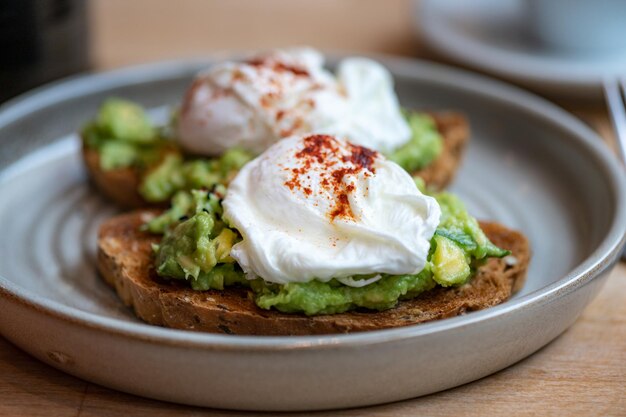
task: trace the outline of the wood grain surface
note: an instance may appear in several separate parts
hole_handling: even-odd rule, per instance
[[[155,60],[206,54],[216,50],[261,48],[306,44],[325,49],[381,52],[419,56],[425,55],[411,28],[412,6],[410,0],[318,0],[310,3],[300,0],[217,0],[213,1],[191,0],[172,1],[162,0],[98,0],[91,2],[92,58],[95,68],[104,69]],[[603,289],[574,325],[556,340],[529,358],[496,374],[464,386],[422,398],[374,407],[312,414],[320,416],[626,416],[626,264],[619,263]],[[35,360],[0,338],[0,416],[188,416],[249,416],[254,414],[180,406],[141,398],[106,389],[64,374]],[[612,130],[605,110],[600,104],[558,102],[575,113],[597,130],[611,143]]]

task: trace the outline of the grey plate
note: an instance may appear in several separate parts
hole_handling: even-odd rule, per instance
[[[73,131],[92,116],[101,100],[110,95],[125,96],[152,107],[176,103],[192,74],[209,62],[165,63],[76,78],[34,92],[3,107],[0,113],[0,304],[0,332],[12,342],[52,366],[95,383],[144,396],[188,404],[227,408],[263,410],[306,410],[369,405],[423,395],[475,380],[515,363],[545,345],[572,324],[603,283],[623,244],[626,225],[625,183],[621,169],[593,132],[568,114],[532,95],[487,79],[437,65],[385,57],[384,62],[393,71],[402,103],[411,107],[461,110],[469,114],[474,132],[470,149],[454,188],[478,217],[497,220],[527,233],[535,253],[523,292],[501,306],[459,317],[416,326],[348,335],[304,337],[251,337],[202,334],[154,327],[138,322],[97,277],[94,268],[95,234],[99,222],[116,211],[88,188]]]

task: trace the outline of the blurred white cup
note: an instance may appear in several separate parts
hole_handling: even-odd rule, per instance
[[[568,53],[597,53],[602,54],[618,52],[626,53],[626,0],[527,0],[530,34],[545,46],[556,51]]]

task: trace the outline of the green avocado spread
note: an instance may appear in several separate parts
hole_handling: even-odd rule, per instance
[[[395,162],[410,173],[421,169],[427,166],[440,155],[443,149],[443,139],[438,130],[432,117],[427,114],[408,110],[404,110],[403,114],[410,128],[412,135],[409,141],[385,156]]]
[[[347,286],[334,279],[328,282],[313,281],[305,283],[273,284],[260,279],[247,280],[242,270],[229,255],[231,247],[241,239],[239,233],[222,220],[221,200],[225,194],[226,188],[219,185],[210,192],[204,191],[180,192],[175,196],[171,209],[144,225],[145,230],[164,234],[161,244],[154,247],[157,273],[164,278],[187,280],[194,290],[220,290],[231,285],[239,285],[249,287],[256,304],[263,309],[273,308],[286,313],[303,313],[309,315],[339,313],[358,308],[381,310],[392,308],[401,300],[412,298],[437,286],[457,286],[468,282],[476,268],[490,257],[502,257],[510,253],[491,243],[480,228],[477,220],[468,214],[462,202],[452,194],[442,193],[434,195],[442,209],[441,222],[432,239],[426,267],[419,273],[411,275],[383,275],[382,279],[360,288]],[[353,279],[369,278],[369,276],[357,276]]]
[[[194,159],[184,160],[181,154],[169,154],[156,165],[146,172],[140,186],[140,193],[147,201],[156,202],[166,201],[179,191],[198,189],[203,188],[210,189],[218,185],[226,185],[247,162],[255,157],[252,153],[236,148],[231,148],[219,157],[203,159]]]
[[[109,98],[101,106],[95,118],[82,128],[82,135],[85,145],[99,152],[101,166],[103,170],[108,170],[133,166],[148,166],[155,163],[160,159],[162,152],[172,146],[162,138],[158,129],[154,127],[143,109],[138,105],[132,102],[116,98]]]
[[[130,101],[117,98],[109,98],[102,104],[95,118],[82,129],[82,137],[86,146],[98,151],[100,159],[100,166],[104,170],[132,167],[140,170],[142,179],[138,191],[147,202],[162,202],[170,200],[177,191],[213,187],[219,184],[227,184],[243,165],[255,156],[251,153],[234,148],[216,158],[194,159],[185,159],[173,140],[169,137],[171,126],[159,127],[154,126],[143,108],[139,105]]]

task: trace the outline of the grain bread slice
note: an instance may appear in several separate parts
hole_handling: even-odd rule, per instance
[[[467,312],[486,308],[504,302],[523,284],[530,257],[529,243],[522,234],[495,223],[481,223],[481,227],[495,244],[513,251],[508,259],[492,259],[480,268],[469,284],[456,288],[436,288],[414,299],[400,302],[397,307],[382,312],[356,311],[332,315],[308,316],[281,313],[277,311],[260,309],[255,305],[247,289],[232,287],[224,290],[194,291],[183,282],[162,280],[153,269],[151,244],[159,241],[160,237],[139,231],[139,226],[156,212],[143,210],[124,214],[108,220],[100,228],[98,244],[98,269],[106,282],[115,288],[118,295],[126,305],[132,307],[139,318],[151,324],[175,328],[216,333],[265,335],[299,335],[344,333],[404,326],[463,314]]]
[[[469,137],[469,126],[467,120],[462,114],[454,112],[431,113],[435,121],[438,129],[443,136],[444,148],[442,154],[427,167],[415,173],[424,179],[428,187],[436,190],[440,190],[446,187],[454,177],[460,163],[462,155]],[[107,170],[101,168],[99,155],[96,150],[83,146],[83,156],[88,173],[93,183],[100,192],[122,208],[164,207],[164,204],[157,204],[148,202],[143,199],[138,190],[143,176],[143,171],[136,168],[122,168]]]
[[[100,156],[98,151],[84,145],[82,150],[84,163],[90,178],[95,186],[104,196],[123,208],[137,208],[150,206],[150,203],[146,202],[139,192],[139,188],[141,183],[142,171],[138,168],[129,167],[106,170],[102,169],[100,163]]]

